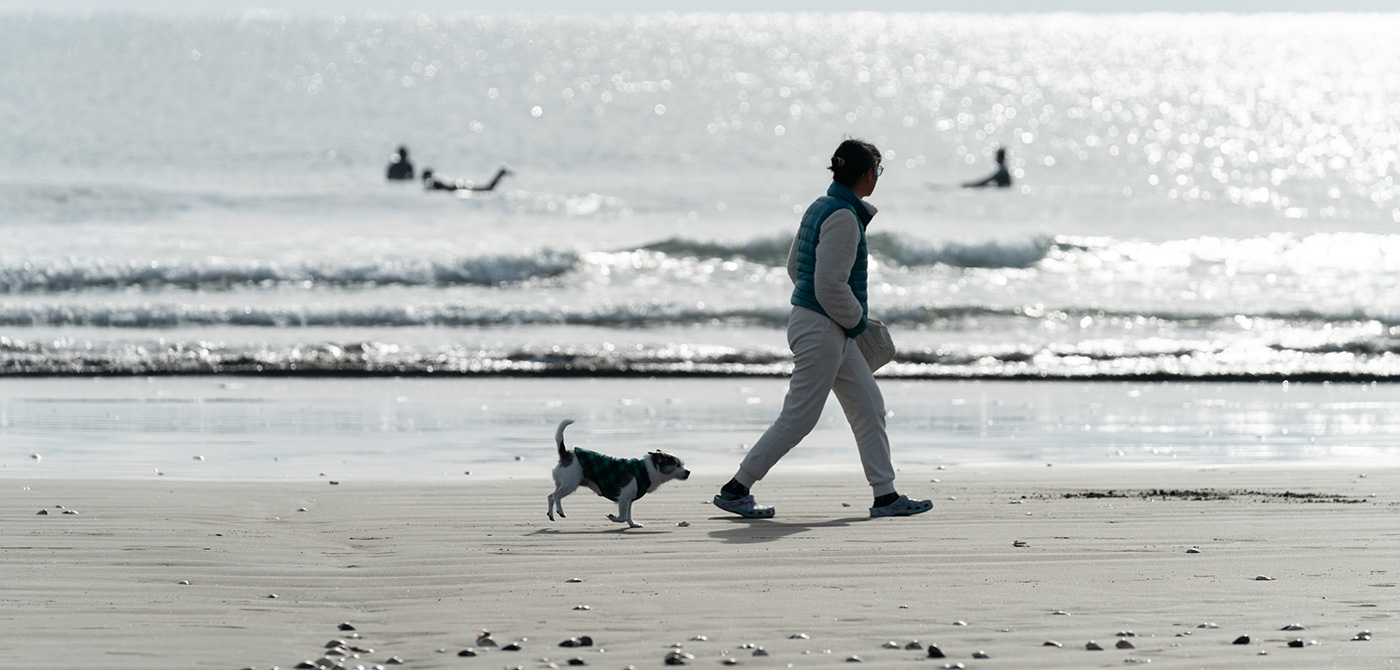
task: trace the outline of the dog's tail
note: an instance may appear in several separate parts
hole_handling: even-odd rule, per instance
[[[569,465],[573,459],[573,454],[566,449],[563,437],[564,431],[567,426],[575,422],[573,419],[565,419],[560,422],[556,430],[555,439],[561,465]]]

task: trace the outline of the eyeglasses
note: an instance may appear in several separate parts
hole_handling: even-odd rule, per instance
[[[873,168],[875,173],[877,177],[881,176],[883,172],[883,165],[878,165]]]

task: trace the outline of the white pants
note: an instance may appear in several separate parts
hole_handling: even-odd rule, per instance
[[[895,476],[886,429],[886,414],[882,394],[859,348],[832,319],[808,309],[794,306],[792,310],[788,328],[788,340],[794,355],[794,370],[780,416],[746,454],[734,479],[747,487],[762,479],[781,458],[811,432],[819,420],[829,393],[834,391],[852,428],[865,474],[877,497],[895,492],[894,481]]]

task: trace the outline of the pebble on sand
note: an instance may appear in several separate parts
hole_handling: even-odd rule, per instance
[[[1022,548],[1029,547],[1030,545],[1027,541],[1015,540],[1013,543],[1013,547]]]
[[[664,661],[666,665],[686,665],[689,661],[694,659],[694,655],[685,652],[677,651],[671,651],[666,654]]]
[[[519,651],[523,648],[517,643],[510,643],[500,648],[504,651]]]
[[[963,663],[959,662],[954,663],[950,663],[946,664],[940,667],[946,670],[960,670],[966,667]]]
[[[725,665],[738,665],[738,660],[732,657],[725,657],[722,662]]]
[[[708,641],[708,637],[704,635],[696,635],[691,638],[690,637],[691,641]]]
[[[273,593],[266,596],[269,599],[275,599],[279,598],[278,594]]]
[[[1121,639],[1115,644],[1116,648],[1121,649],[1135,649],[1135,646],[1131,642],[1126,639]]]
[[[1303,639],[1299,638],[1288,642],[1287,646],[1291,648],[1301,648],[1309,645],[1310,644],[1318,644],[1316,640],[1305,642]]]
[[[805,633],[797,633],[789,635],[789,639],[800,639],[804,640],[811,639],[809,635]]]
[[[864,661],[857,655],[852,655],[846,659],[846,662],[851,663],[860,663]]]
[[[1124,638],[1129,637],[1137,637],[1136,633],[1130,630],[1119,631],[1119,632],[1115,634],[1116,637],[1120,637]]]
[[[354,626],[347,622],[343,622],[338,625],[338,630],[345,631],[353,631],[357,629]]]
[[[1093,651],[1104,650],[1099,644],[1092,640],[1085,644],[1086,651],[1087,650]]]
[[[1052,640],[1046,640],[1041,646],[1049,646],[1059,648],[1063,647],[1062,643]]]
[[[571,666],[583,666],[588,664],[581,658],[570,658],[567,663]]]
[[[1185,552],[1188,554],[1198,554],[1202,553],[1200,549],[1194,547],[1189,549]]]
[[[1372,640],[1372,633],[1368,630],[1364,630],[1359,633],[1352,638],[1351,637],[1351,641],[1368,641]]]
[[[932,658],[944,658],[945,655],[937,645],[930,644],[927,648],[927,657]]]
[[[681,521],[676,524],[679,527],[689,527],[690,525],[691,524],[687,521]]]
[[[762,646],[757,646],[752,653],[752,655],[757,657],[764,656],[769,656],[769,652],[765,650]]]
[[[919,650],[923,649],[923,645],[916,640],[912,640],[904,646],[904,650]]]
[[[476,650],[471,648],[461,649],[457,654],[457,656],[462,657],[473,657],[477,656]]]
[[[581,583],[584,581],[580,578],[574,577],[575,578],[570,578],[566,580],[566,583]]]
[[[1251,638],[1247,635],[1241,635],[1234,640],[1231,644],[1240,645],[1247,645],[1251,643]]]
[[[30,458],[36,461],[38,461],[42,460],[42,456],[37,453],[33,453],[35,454],[31,454]]]
[[[1275,578],[1263,575],[1259,575],[1255,577],[1255,581],[1274,581]]]
[[[190,582],[187,580],[181,580],[176,584],[183,585],[190,585]]]
[[[49,513],[47,509],[41,509],[40,511],[35,514],[37,515],[48,515]]]
[[[393,656],[388,659],[385,662],[386,665],[396,665],[405,663],[403,659],[397,656]]]
[[[966,621],[962,620],[956,620],[958,621],[954,621],[951,625],[956,626],[967,626],[968,624]]]
[[[980,650],[973,653],[972,657],[976,659],[990,659],[989,655],[985,653],[985,651]]]
[[[1199,629],[1218,629],[1219,625],[1215,623],[1211,622],[1204,622],[1196,627]]]
[[[587,605],[578,605],[573,608],[573,610],[578,611],[584,611],[591,610],[591,606]]]
[[[75,510],[68,509],[63,511],[64,516],[65,515],[79,515],[79,512]]]
[[[1299,623],[1294,623],[1285,626],[1279,630],[1286,631],[1297,631],[1306,630],[1306,627]]]
[[[890,649],[899,649],[900,645],[894,641],[886,641],[882,646],[883,648]]]

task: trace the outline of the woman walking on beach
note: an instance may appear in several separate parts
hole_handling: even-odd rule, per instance
[[[868,327],[866,228],[877,209],[862,200],[873,192],[883,171],[879,149],[866,142],[849,138],[840,144],[830,161],[833,180],[825,196],[817,198],[804,214],[787,261],[788,273],[795,285],[787,337],[794,356],[794,370],[780,416],[747,453],[734,476],[713,500],[720,509],[751,518],[773,517],[774,507],[758,505],[748,490],[816,426],[829,393],[834,391],[851,425],[867,480],[874,490],[871,517],[908,516],[928,511],[933,506],[929,500],[914,501],[896,492],[882,396],[872,372],[855,340]]]

